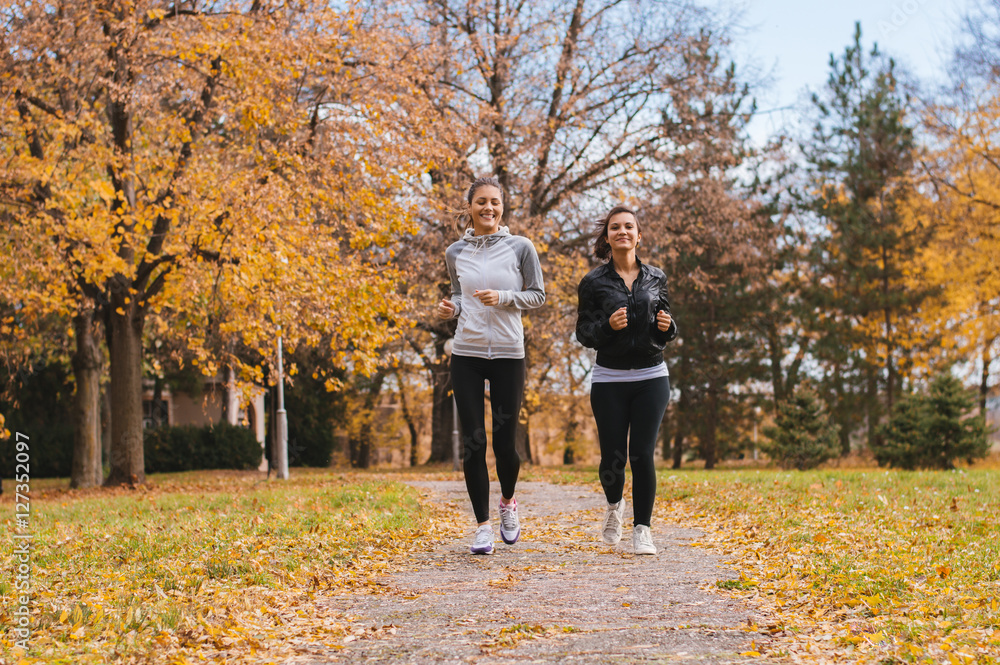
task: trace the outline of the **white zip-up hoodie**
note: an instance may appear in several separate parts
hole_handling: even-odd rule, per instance
[[[458,322],[453,348],[454,354],[488,359],[501,358],[519,359],[524,357],[523,331],[520,311],[540,307],[545,300],[543,279],[537,253],[531,241],[524,237],[510,234],[508,227],[502,225],[495,233],[477,237],[471,228],[446,250],[446,260],[452,286],[452,297]],[[473,296],[476,290],[497,290],[500,302],[494,306],[486,306]]]

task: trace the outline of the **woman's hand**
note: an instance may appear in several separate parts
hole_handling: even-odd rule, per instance
[[[494,306],[499,304],[499,293],[495,290],[476,290],[473,295],[475,297],[484,305],[489,306]]]
[[[667,311],[659,310],[656,316],[657,326],[660,331],[665,332],[669,330],[672,320],[671,316]]]
[[[447,299],[443,299],[437,304],[436,313],[439,319],[449,319],[454,317],[455,309],[454,303]]]
[[[611,315],[609,322],[613,330],[617,331],[625,328],[628,324],[627,307],[621,307]]]

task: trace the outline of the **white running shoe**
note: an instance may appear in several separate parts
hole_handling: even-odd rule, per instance
[[[494,548],[493,544],[495,536],[493,528],[489,523],[478,527],[475,534],[473,543],[470,549],[472,554],[492,554]]]
[[[617,504],[608,504],[608,508],[603,522],[602,533],[603,542],[609,545],[615,545],[621,540],[624,521],[624,515],[626,503],[622,497]]]
[[[499,505],[500,523],[500,533],[503,540],[506,544],[515,544],[519,538],[520,532],[520,527],[516,499],[512,497],[511,502],[505,505],[501,502]]]
[[[636,525],[633,530],[633,549],[635,554],[640,555],[653,555],[657,554],[657,549],[653,543],[649,526],[643,525]]]

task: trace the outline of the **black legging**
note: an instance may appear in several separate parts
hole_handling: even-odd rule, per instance
[[[463,466],[466,483],[477,521],[481,523],[489,520],[489,476],[486,460],[485,381],[489,379],[492,420],[493,442],[497,473],[504,497],[513,497],[521,461],[515,447],[516,426],[521,403],[525,379],[525,359],[485,359],[454,355],[451,359],[451,376],[464,442]]]
[[[641,381],[604,383],[593,383],[591,389],[591,402],[598,430],[601,451],[600,480],[609,503],[617,503],[622,497],[625,479],[626,459],[631,466],[633,478],[633,498],[634,524],[649,526],[656,492],[654,454],[659,427],[670,397],[669,377],[660,377]]]

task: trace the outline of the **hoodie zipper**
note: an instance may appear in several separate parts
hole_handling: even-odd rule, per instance
[[[638,274],[633,282],[631,290],[626,286],[622,277],[612,266],[612,270],[626,294],[627,302],[627,325],[626,329],[629,339],[629,348],[635,348],[635,325],[636,317],[632,314],[636,308],[636,303],[634,295],[636,289],[640,284],[642,276],[641,266]]]
[[[492,313],[490,307],[485,307],[485,311],[487,320],[487,334],[488,344],[487,351],[488,359],[492,360],[492,341],[493,337],[492,330]],[[487,252],[485,251],[487,248],[487,244],[484,240],[483,244],[482,259],[482,283],[484,287],[486,291],[487,257]]]

